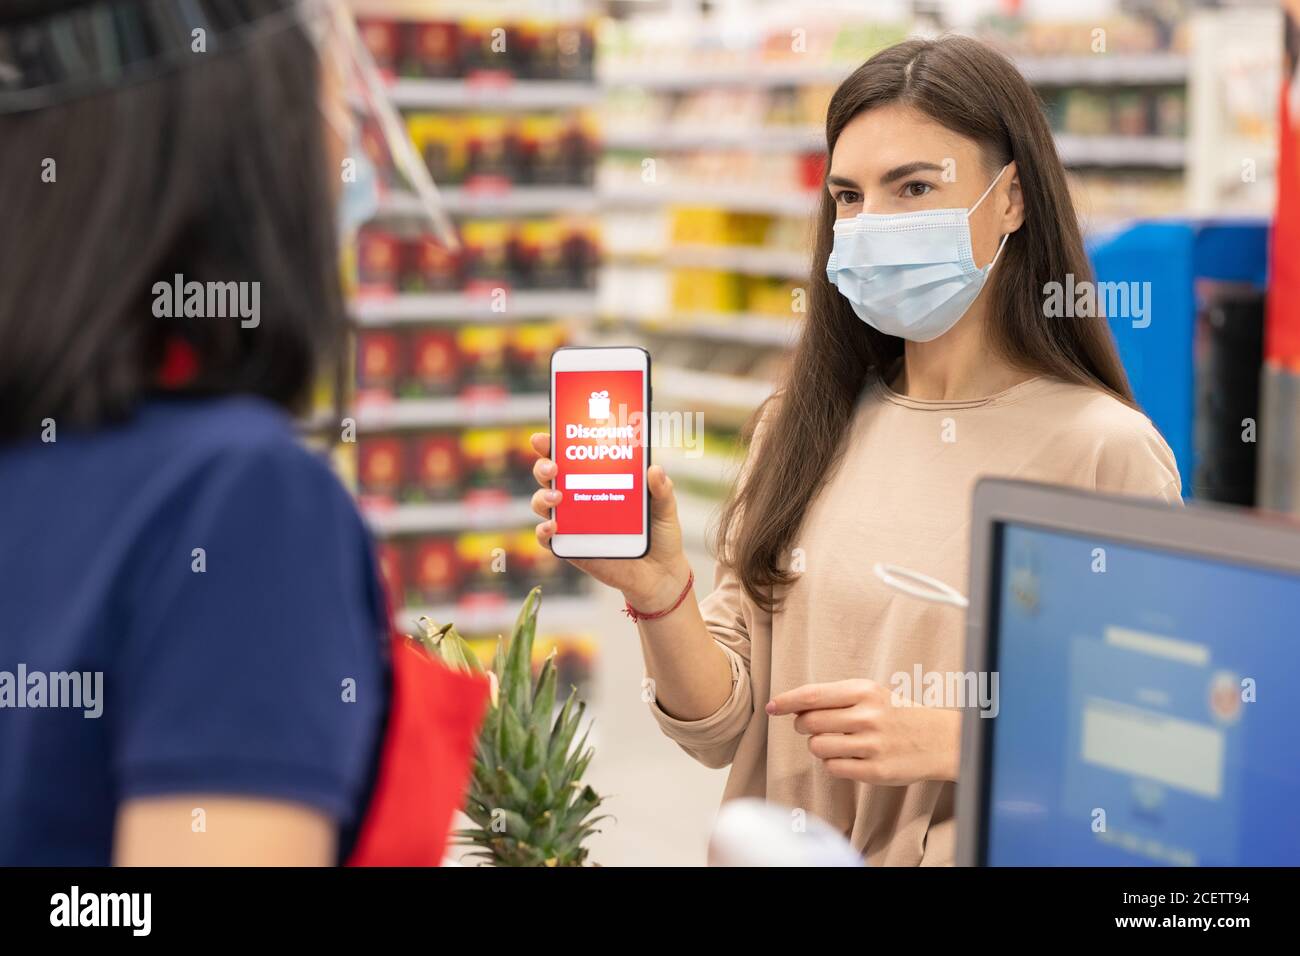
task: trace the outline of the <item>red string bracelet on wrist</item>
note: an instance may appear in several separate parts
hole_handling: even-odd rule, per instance
[[[624,613],[635,622],[645,620],[655,620],[666,616],[678,608],[692,590],[694,579],[693,569],[688,575],[688,579],[681,593],[671,606],[663,610],[652,613],[641,612],[632,607],[629,603],[625,603]]]

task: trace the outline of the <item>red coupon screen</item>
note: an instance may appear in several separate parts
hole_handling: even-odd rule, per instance
[[[557,464],[556,486],[565,495],[556,510],[556,532],[566,534],[643,534],[644,470],[644,372],[639,370],[609,371],[560,371],[555,373],[553,457]]]

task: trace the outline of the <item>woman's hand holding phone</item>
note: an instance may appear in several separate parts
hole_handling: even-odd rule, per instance
[[[732,689],[731,664],[707,631],[697,602],[689,598],[662,619],[638,622],[647,672],[656,682],[655,702],[664,712],[681,720],[699,720],[715,712],[725,703]],[[690,580],[691,570],[685,555],[672,482],[660,465],[648,468],[645,481],[650,494],[650,541],[648,553],[638,558],[567,558],[573,565],[599,581],[622,592],[628,605],[649,615],[673,607]],[[543,520],[536,528],[537,539],[548,548],[556,527],[550,510],[563,500],[563,492],[550,487],[558,469],[551,457],[551,437],[547,432],[531,435],[532,447],[539,456],[532,471],[541,488],[532,497],[532,508]]]
[[[622,592],[629,604],[638,610],[652,613],[669,606],[677,599],[690,576],[690,568],[683,551],[681,532],[672,482],[661,466],[653,465],[646,472],[646,483],[650,493],[650,550],[644,557],[632,559],[612,558],[568,558],[573,565],[597,580]],[[535,528],[539,542],[548,547],[556,528],[550,512],[563,498],[563,491],[550,488],[558,467],[551,458],[551,436],[540,431],[531,436],[532,447],[539,457],[532,472],[541,487],[532,497],[532,508],[544,520]]]

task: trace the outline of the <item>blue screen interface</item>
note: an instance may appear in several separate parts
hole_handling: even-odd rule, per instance
[[[1002,525],[1000,532],[995,627],[999,706],[988,737],[986,862],[992,865],[1300,865],[1300,575],[1029,527]]]

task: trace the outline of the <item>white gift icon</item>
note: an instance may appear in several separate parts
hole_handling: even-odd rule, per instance
[[[606,419],[610,416],[610,407],[609,394],[607,390],[591,392],[588,403],[589,407],[589,418],[601,420]]]

